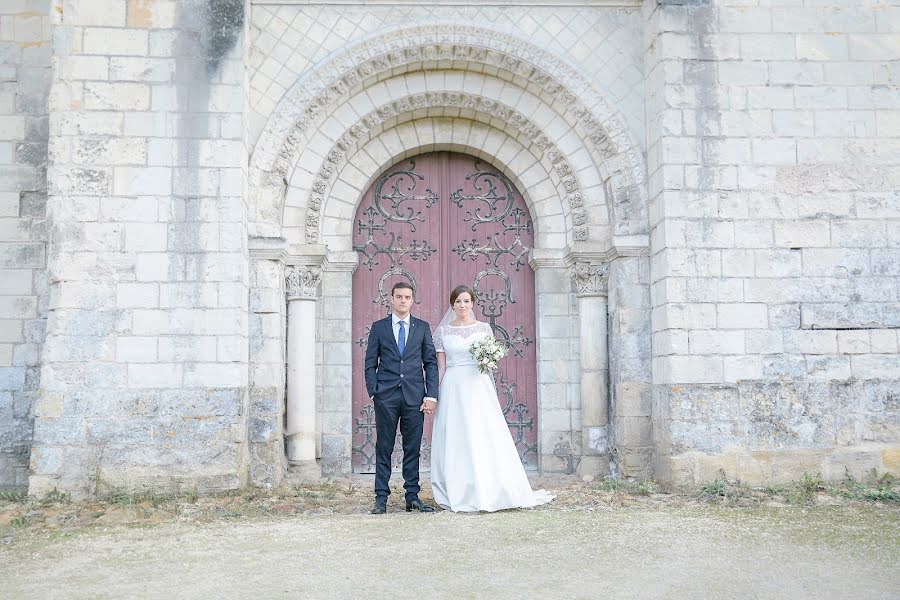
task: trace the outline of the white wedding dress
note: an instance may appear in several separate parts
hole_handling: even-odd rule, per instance
[[[436,351],[445,353],[446,369],[440,388],[439,401],[433,425],[430,476],[435,501],[442,508],[456,512],[491,511],[522,507],[531,507],[552,501],[553,496],[543,490],[532,490],[501,409],[491,376],[480,373],[469,351],[470,345],[476,340],[493,334],[489,323],[478,322],[467,326],[439,325],[434,334]]]

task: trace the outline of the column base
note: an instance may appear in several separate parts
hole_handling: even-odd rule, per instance
[[[580,461],[576,470],[576,475],[583,477],[604,477],[610,475],[610,460],[608,456],[583,456]]]
[[[316,483],[322,481],[322,470],[317,460],[308,460],[306,461],[289,461],[287,474],[284,480],[287,483],[293,485],[309,483]]]

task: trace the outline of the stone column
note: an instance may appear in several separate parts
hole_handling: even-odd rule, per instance
[[[579,385],[577,377],[578,361],[573,343],[577,325],[577,316],[572,305],[570,272],[564,252],[559,249],[533,249],[529,263],[535,274],[536,304],[538,423],[539,464],[541,472],[573,474],[582,457]]]
[[[310,465],[315,464],[316,456],[316,310],[317,291],[322,276],[319,268],[291,266],[286,269],[287,325],[287,422],[286,435],[288,460],[293,464]]]
[[[578,301],[580,353],[580,377],[583,455],[577,472],[582,475],[604,475],[609,473],[610,434],[609,429],[609,362],[607,333],[607,303],[609,264],[579,262],[574,265],[572,272],[576,286]]]

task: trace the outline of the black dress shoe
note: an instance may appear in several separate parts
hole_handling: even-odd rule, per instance
[[[371,514],[386,514],[386,500],[382,500],[376,499]]]
[[[407,501],[406,506],[406,511],[409,512],[414,509],[420,511],[418,512],[427,513],[434,512],[434,508],[424,504],[420,499],[416,498],[410,501]]]

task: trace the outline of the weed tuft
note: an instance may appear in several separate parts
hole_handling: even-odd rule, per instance
[[[52,504],[67,504],[71,502],[71,494],[66,492],[61,492],[55,488],[47,493],[39,501],[42,506],[48,506]]]
[[[27,493],[22,490],[0,490],[0,501],[12,502],[17,503],[21,503],[25,501],[27,497]]]

